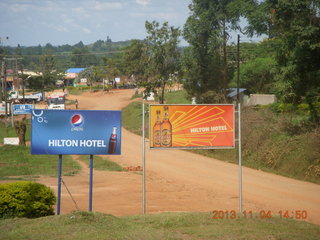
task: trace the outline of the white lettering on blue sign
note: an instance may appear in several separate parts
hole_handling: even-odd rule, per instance
[[[105,141],[103,140],[87,140],[61,139],[49,139],[48,142],[48,147],[79,147],[77,146],[84,147],[106,147]]]

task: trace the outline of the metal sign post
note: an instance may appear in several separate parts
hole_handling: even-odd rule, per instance
[[[239,212],[242,213],[242,162],[241,145],[241,107],[239,102],[238,105],[238,154],[239,172]]]
[[[60,215],[61,199],[61,183],[62,167],[62,156],[60,153],[59,157],[58,166],[58,189],[57,206],[57,215]]]
[[[90,155],[90,177],[89,192],[89,211],[92,212],[92,197],[93,181],[93,155]]]
[[[145,166],[146,168],[145,159],[145,105],[143,102],[142,107],[142,169],[143,167],[142,176],[142,214],[146,214],[146,171]]]

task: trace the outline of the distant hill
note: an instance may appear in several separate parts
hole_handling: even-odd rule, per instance
[[[84,45],[82,41],[78,42],[77,44],[71,45],[67,44],[55,46],[49,43],[43,46],[40,45],[36,46],[22,46],[18,45],[17,47],[3,46],[5,47],[0,48],[0,60],[3,56],[10,57],[18,57],[23,59],[19,61],[19,65],[23,65],[23,67],[34,71],[41,71],[41,62],[50,61],[56,65],[57,70],[64,71],[71,67],[80,67],[75,65],[74,57],[79,55],[88,56],[84,58],[90,59],[90,61],[85,63],[86,65],[81,67],[87,67],[87,65],[93,65],[97,65],[101,63],[101,58],[107,56],[111,56],[115,54],[122,49],[130,45],[131,40],[125,41],[113,42],[108,36],[107,40],[98,40],[92,44]],[[12,68],[9,65],[8,68]]]

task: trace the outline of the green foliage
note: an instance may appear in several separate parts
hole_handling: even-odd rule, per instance
[[[146,49],[147,49],[146,41],[144,40],[132,40],[130,46],[126,47],[125,50],[124,57],[124,61],[127,67],[126,68],[126,75],[129,76],[133,75],[136,81],[140,83],[142,83],[147,80],[148,76],[147,75],[146,63],[147,59],[147,53]]]
[[[131,41],[112,42],[109,37],[106,41],[99,40],[92,44],[85,45],[81,42],[74,45],[65,44],[60,46],[55,46],[48,44],[44,46],[38,45],[39,46],[19,47],[10,47],[8,46],[0,48],[0,54],[2,50],[7,56],[14,55],[18,55],[23,57],[21,64],[26,68],[33,71],[41,71],[41,58],[49,57],[53,57],[55,65],[57,72],[63,72],[67,69],[72,67],[76,67],[75,65],[80,67],[84,66],[84,67],[93,65],[96,66],[100,64],[102,56],[111,56],[120,51],[131,43]],[[49,55],[47,54],[49,51]]]
[[[284,102],[297,104],[302,102],[304,97],[311,98],[319,95],[320,89],[320,84],[318,80],[320,76],[320,44],[319,46],[320,33],[319,29],[320,23],[319,10],[320,12],[320,2],[317,0],[282,0],[276,1],[270,0],[266,0],[261,2],[255,2],[247,12],[247,15],[251,29],[259,34],[265,33],[274,38],[276,54],[276,58],[279,70],[276,80],[275,87],[276,92],[279,99]]]
[[[241,87],[246,88],[249,93],[272,93],[272,90],[275,79],[275,76],[277,72],[276,67],[276,62],[274,58],[270,57],[263,58],[257,58],[251,61],[245,63],[241,65],[240,71]],[[237,75],[235,72],[235,78],[234,76],[233,81],[230,85],[232,87],[237,87]]]
[[[89,48],[79,44],[79,47],[75,48],[72,53],[73,55],[71,59],[71,60],[73,63],[73,67],[81,68],[82,67],[87,67],[98,64],[98,60],[94,54],[90,53],[90,52]]]
[[[191,46],[185,49],[183,58],[184,86],[190,96],[195,97],[198,103],[209,103],[213,101],[208,95],[217,95],[220,100],[221,93],[225,102],[226,92],[228,82],[227,47],[226,49],[227,35],[227,31],[238,27],[239,16],[240,12],[238,11],[236,1],[232,0],[224,1],[214,0],[216,1],[208,0],[203,1],[197,0],[193,0],[189,6],[191,13],[184,26],[184,37]],[[223,49],[223,53],[221,55],[221,49]]]
[[[154,92],[157,93],[156,89],[160,87],[160,103],[164,103],[164,95],[166,86],[172,84],[175,80],[177,73],[179,69],[179,56],[180,54],[177,46],[179,41],[180,31],[178,28],[174,28],[173,26],[169,26],[168,22],[164,22],[161,27],[157,21],[150,22],[146,21],[145,26],[148,34],[146,38],[147,46],[147,52],[148,60],[145,67],[147,66],[150,77],[147,82],[143,82],[146,89],[146,93]]]
[[[38,183],[30,182],[17,182],[13,183],[0,184],[0,218],[15,217],[20,217],[33,218],[46,216],[55,214],[52,206],[56,203],[56,198],[52,190],[44,185]]]

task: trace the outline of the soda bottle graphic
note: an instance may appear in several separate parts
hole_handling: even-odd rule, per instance
[[[164,147],[171,147],[172,145],[172,127],[171,123],[169,119],[168,106],[165,106],[164,109],[164,118],[161,125],[161,146]]]
[[[161,147],[161,129],[160,112],[161,114],[160,110],[157,110],[156,113],[156,123],[154,124],[153,131],[153,147]]]
[[[114,154],[116,152],[117,142],[117,137],[116,130],[117,132],[117,127],[113,127],[113,130],[109,140],[109,143],[108,154]]]

